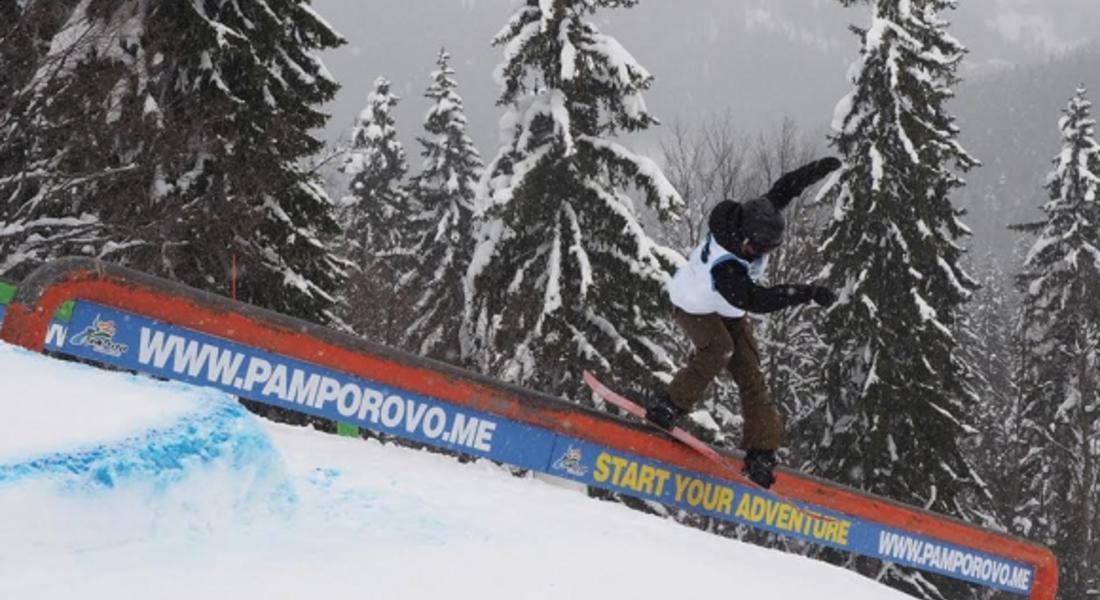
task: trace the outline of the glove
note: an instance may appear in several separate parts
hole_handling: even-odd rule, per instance
[[[766,195],[777,209],[783,210],[793,199],[797,197],[807,188],[820,180],[841,166],[841,162],[836,157],[828,157],[804,165],[790,172],[783,174],[774,184]]]
[[[837,299],[836,294],[828,288],[821,286],[810,286],[811,290],[811,299],[819,306],[827,308],[834,304]]]

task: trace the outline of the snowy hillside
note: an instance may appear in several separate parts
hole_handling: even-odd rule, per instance
[[[720,594],[762,600],[806,597],[887,600],[905,596],[841,569],[698,532],[535,479],[518,479],[487,463],[460,464],[446,457],[262,422],[216,391],[96,370],[0,346],[0,372],[6,392],[0,406],[0,585],[1,598],[292,598],[344,596],[354,591],[372,598],[658,598]]]

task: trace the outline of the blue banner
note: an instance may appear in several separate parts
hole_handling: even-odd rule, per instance
[[[78,302],[74,310],[65,353],[92,360],[189,383],[217,388],[234,395],[365,428],[446,449],[484,457],[526,468],[544,470],[556,437],[554,433],[441,401],[330,369],[90,303]]]
[[[68,354],[166,378],[212,387],[238,396],[358,426],[410,440],[531,469],[727,521],[940,574],[1005,591],[1027,594],[1035,571],[1030,565],[809,506],[788,503],[756,488],[739,485],[529,425],[309,363],[91,303],[77,301],[69,327],[69,338],[54,336]]]
[[[552,474],[669,506],[838,549],[869,556],[1005,591],[1028,594],[1035,570],[1030,565],[814,507],[807,504],[787,502],[759,489],[709,477],[597,444],[560,437],[549,468]]]

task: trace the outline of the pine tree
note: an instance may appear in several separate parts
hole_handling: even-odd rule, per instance
[[[955,241],[968,233],[948,195],[964,183],[951,167],[964,171],[977,164],[956,141],[957,129],[944,109],[966,48],[951,37],[937,14],[956,5],[954,0],[875,0],[870,28],[852,28],[862,39],[861,55],[850,71],[855,89],[838,104],[831,142],[844,157],[844,166],[828,183],[821,196],[835,209],[822,246],[827,284],[839,291],[839,301],[827,314],[822,333],[829,350],[825,372],[825,410],[815,469],[825,477],[880,495],[973,521],[987,493],[962,448],[963,440],[977,431],[969,424],[977,399],[970,383],[973,370],[959,349],[963,326],[959,313],[977,285],[959,266],[962,249]],[[879,579],[925,598],[963,597],[956,585],[893,567],[867,565]]]
[[[184,230],[173,233],[172,239],[197,240],[160,259],[172,260],[171,273],[189,282],[224,278],[226,253],[242,264],[238,289],[242,300],[318,322],[327,322],[333,318],[334,296],[346,276],[346,265],[334,252],[329,241],[339,230],[334,217],[335,206],[326,195],[316,175],[305,170],[299,161],[317,152],[323,144],[309,134],[328,120],[318,106],[333,97],[338,87],[313,53],[340,45],[344,41],[309,8],[307,0],[222,0],[205,14],[196,14],[198,7],[164,6],[165,29],[206,42],[198,47],[191,41],[187,56],[168,60],[176,72],[163,78],[157,90],[158,103],[176,120],[202,115],[207,131],[190,133],[189,141],[201,149],[173,183],[189,207],[197,201],[194,219]],[[149,36],[160,41],[147,51],[154,61],[187,44],[162,35],[159,27]],[[198,87],[205,93],[176,115],[172,88]],[[206,68],[207,57],[213,57],[213,68]]]
[[[350,278],[345,293],[347,304],[346,321],[358,333],[382,343],[397,345],[404,336],[411,315],[407,288],[400,279],[411,269],[413,263],[404,232],[410,220],[418,212],[403,183],[408,167],[405,151],[398,138],[392,111],[400,99],[391,93],[389,80],[379,76],[367,98],[367,105],[359,114],[352,129],[351,142],[342,170],[351,177],[348,196],[343,199],[343,224],[348,256],[355,266],[355,271]]]
[[[1100,308],[1096,300],[1100,290],[1100,147],[1095,138],[1095,121],[1091,115],[1091,105],[1082,86],[1072,98],[1059,123],[1064,143],[1046,187],[1050,200],[1042,206],[1045,219],[1015,228],[1036,235],[1016,282],[1025,299],[1021,335],[1026,349],[1023,382],[1023,413],[1026,429],[1024,470],[1028,501],[1020,507],[1019,520],[1034,529],[1026,532],[1050,545],[1061,559],[1060,587],[1067,599],[1090,598],[1090,590],[1100,589],[1100,443]]]
[[[679,256],[653,243],[639,223],[627,188],[632,185],[643,191],[650,206],[665,212],[682,202],[655,164],[609,139],[620,131],[640,131],[657,122],[647,111],[641,95],[653,79],[617,41],[583,19],[600,8],[634,5],[632,0],[528,0],[492,42],[504,48],[504,59],[496,72],[503,89],[498,103],[509,107],[501,126],[510,139],[487,167],[481,192],[485,222],[468,276],[473,289],[468,299],[466,353],[485,371],[503,379],[575,398],[586,397],[578,373],[585,367],[612,374],[631,391],[652,395],[671,375],[673,365],[665,349],[671,345],[663,285]]]
[[[350,237],[350,258],[360,266],[366,265],[401,247],[400,227],[409,213],[409,198],[402,185],[408,166],[404,148],[398,139],[392,112],[400,99],[391,93],[389,80],[379,76],[375,81],[373,90],[367,95],[367,105],[358,116],[351,132],[351,143],[342,170],[351,177],[349,195],[344,202],[346,212],[344,226]]]
[[[412,253],[417,259],[415,271],[408,285],[418,294],[413,309],[416,317],[406,334],[406,346],[420,353],[458,364],[461,360],[460,334],[465,301],[465,274],[469,267],[475,241],[473,237],[475,189],[483,167],[480,155],[466,132],[467,123],[461,98],[456,91],[455,72],[449,65],[449,54],[441,49],[436,62],[439,68],[431,74],[432,83],[423,95],[433,101],[424,123],[425,137],[420,138],[424,160],[421,171],[414,179],[411,189],[422,210],[408,227],[413,246]]]
[[[17,167],[18,185],[34,177],[55,182],[53,195],[25,185],[17,202],[21,228],[40,223],[69,224],[95,218],[108,238],[86,243],[81,250],[212,291],[227,293],[235,286],[242,300],[318,322],[330,320],[334,292],[344,277],[345,264],[330,251],[327,242],[337,231],[332,204],[313,175],[298,163],[322,146],[310,133],[328,119],[316,106],[332,97],[338,87],[312,53],[344,42],[310,10],[305,0],[222,0],[192,4],[84,0],[44,11],[50,19],[64,13],[64,25],[50,38],[34,72],[48,74],[43,113],[29,113],[59,141],[23,129],[15,139],[42,140],[28,161]],[[74,93],[57,96],[49,85],[70,89]]]
[[[126,49],[136,42],[132,37],[116,34],[114,46],[103,43],[113,22],[89,13],[88,2],[0,1],[0,200],[0,275],[19,280],[44,261],[71,254],[100,254],[110,241],[98,209],[105,199],[120,195],[119,173],[135,168],[113,142],[110,124],[118,121],[118,102],[112,102],[111,91],[133,63]]]

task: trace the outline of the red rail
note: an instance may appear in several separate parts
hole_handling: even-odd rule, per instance
[[[591,441],[721,479],[726,477],[725,469],[674,441],[655,437],[644,428],[601,412],[584,409],[540,393],[509,385],[447,365],[383,347],[309,323],[92,259],[64,259],[47,264],[30,275],[20,286],[0,330],[0,339],[41,352],[50,317],[63,302],[75,299],[89,301],[416,392],[484,412]],[[854,517],[1030,564],[1036,569],[1030,596],[1031,600],[1055,600],[1058,576],[1056,557],[1049,549],[1025,540],[974,526],[961,521],[863,493],[847,487],[781,468],[775,489],[779,494]],[[741,469],[740,455],[725,454],[730,466]]]

